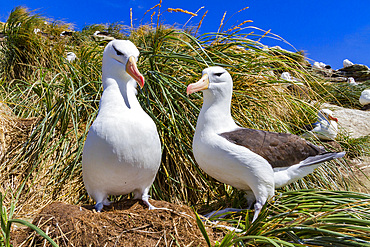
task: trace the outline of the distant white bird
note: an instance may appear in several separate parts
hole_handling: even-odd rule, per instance
[[[280,79],[291,82],[298,82],[299,80],[291,75],[289,72],[283,72],[280,77]]]
[[[103,93],[101,97],[98,115],[90,128],[83,150],[82,163],[84,184],[88,193],[96,202],[95,208],[98,212],[109,203],[107,196],[127,194],[133,192],[136,199],[140,199],[151,209],[156,208],[148,202],[148,193],[160,165],[161,157],[161,145],[155,124],[148,114],[142,109],[136,97],[136,81],[142,88],[144,84],[144,78],[137,68],[136,62],[140,52],[132,42],[125,40],[114,40],[107,44],[103,54],[102,73]]]
[[[345,59],[343,61],[343,66],[344,68],[354,65],[353,62],[349,61],[351,60]]]
[[[365,108],[362,109],[366,110],[370,108],[370,89],[365,89],[364,92],[363,90],[359,99],[360,104]]]
[[[343,157],[345,153],[338,153],[326,152],[323,147],[317,146],[295,135],[284,133],[278,133],[239,127],[232,118],[230,109],[233,87],[233,82],[229,73],[221,67],[211,67],[204,70],[202,78],[196,83],[190,84],[187,88],[187,93],[190,94],[199,91],[203,91],[203,105],[198,118],[193,143],[193,153],[198,164],[207,174],[220,181],[242,190],[246,191],[248,202],[252,204],[255,199],[253,222],[257,219],[258,215],[266,201],[274,195],[274,190],[299,179],[314,171],[322,162],[333,159]]]
[[[293,81],[293,79],[289,72],[284,72],[282,73],[280,78],[287,81]]]
[[[93,35],[94,40],[97,41],[110,41],[115,39],[114,37],[110,36],[111,35],[107,32],[101,31],[95,31]]]
[[[72,31],[62,31],[60,34],[61,37],[66,36],[72,36],[74,32]]]
[[[320,62],[314,62],[313,67],[313,68],[320,69],[331,69],[331,66],[329,65],[324,64],[326,63]]]
[[[347,82],[351,85],[355,86],[358,85],[358,84],[353,77],[348,77]]]
[[[313,67],[319,69],[325,69],[327,65],[325,63],[321,62],[314,62]]]
[[[317,69],[321,69],[321,67],[319,62],[314,62],[313,67]]]
[[[333,113],[331,110],[327,109],[323,109],[319,111],[318,110],[317,122],[314,123],[309,125],[306,125],[305,128],[308,131],[301,136],[304,138],[317,138],[320,140],[328,141],[329,140],[335,140],[338,133],[338,119],[333,117]]]
[[[319,62],[319,64],[321,68],[325,68],[326,66],[326,64],[322,62]]]
[[[68,52],[66,58],[67,61],[71,63],[72,62],[74,62],[77,58],[76,54],[72,52]]]

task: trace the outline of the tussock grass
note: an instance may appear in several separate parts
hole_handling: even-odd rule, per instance
[[[151,8],[153,20],[156,9],[158,17],[157,24],[140,25],[137,29],[119,24],[89,26],[67,38],[56,35],[70,26],[62,23],[45,24],[44,18],[18,7],[12,12],[4,29],[9,38],[1,43],[0,55],[6,58],[0,65],[1,85],[0,95],[2,102],[9,106],[17,117],[24,118],[32,117],[37,120],[29,133],[21,140],[23,144],[2,157],[0,183],[11,187],[14,192],[25,180],[25,186],[19,199],[17,211],[18,215],[31,214],[52,201],[59,200],[69,203],[91,203],[83,186],[81,170],[81,157],[83,145],[89,128],[97,113],[101,91],[101,62],[105,42],[98,43],[90,36],[96,31],[107,31],[117,38],[127,38],[134,42],[142,54],[137,65],[146,78],[145,86],[137,95],[143,108],[153,119],[157,125],[163,148],[162,163],[151,192],[153,198],[191,205],[215,207],[218,201],[223,200],[242,207],[241,192],[212,179],[200,170],[192,156],[191,144],[196,121],[202,101],[201,94],[186,96],[186,86],[200,78],[202,70],[208,66],[222,66],[228,69],[234,80],[234,92],[232,106],[232,113],[236,121],[246,127],[275,131],[296,133],[299,127],[315,119],[317,110],[326,99],[329,91],[333,101],[337,95],[329,90],[319,77],[311,73],[302,52],[290,52],[277,48],[266,48],[261,42],[262,36],[279,37],[267,32],[256,33],[257,28],[245,29],[242,24],[225,32],[215,33],[196,35],[205,13],[195,31],[191,28],[187,30],[161,25],[159,21],[161,4]],[[346,180],[341,176],[339,168],[348,168],[346,161],[332,161],[321,167],[316,173],[285,188],[285,191],[313,188],[339,190],[347,188],[348,183],[356,183],[356,180]],[[299,79],[304,88],[304,94],[289,90],[287,82],[280,80],[280,74],[286,70]],[[69,50],[75,52],[78,58],[74,63],[68,63],[64,57]],[[48,34],[53,33],[53,38],[34,33],[34,28],[43,25]],[[282,209],[285,202],[277,200]],[[288,201],[291,192],[286,192]],[[2,185],[2,192],[7,189]]]
[[[239,233],[230,233],[219,246],[333,246],[370,246],[370,238],[368,234],[368,227],[370,222],[369,207],[370,199],[369,195],[359,193],[340,191],[331,191],[302,190],[298,191],[284,192],[279,194],[265,206],[256,221],[252,225],[250,222],[253,214],[248,211],[227,214],[225,218],[221,221],[226,222],[231,226],[242,231]]]
[[[346,82],[342,83],[338,83],[326,84],[324,88],[317,89],[317,91],[328,103],[332,103],[338,105],[349,108],[357,109],[361,109],[362,107],[359,101],[360,96],[362,91],[370,87],[370,80],[362,83],[358,85],[352,85]]]

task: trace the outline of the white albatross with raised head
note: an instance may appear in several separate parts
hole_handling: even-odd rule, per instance
[[[327,152],[321,147],[316,146],[296,135],[285,133],[278,133],[239,127],[233,120],[230,110],[233,86],[233,82],[229,73],[223,67],[211,67],[203,70],[203,76],[198,82],[191,84],[187,87],[187,93],[190,94],[199,91],[203,91],[203,105],[198,118],[193,143],[193,153],[198,164],[207,174],[220,181],[246,192],[248,201],[251,205],[255,201],[254,207],[255,211],[253,221],[257,219],[262,207],[274,194],[275,189],[293,182],[311,173],[323,162],[344,156],[345,152],[337,153]]]
[[[156,208],[148,202],[148,192],[156,176],[161,160],[161,145],[155,123],[141,107],[136,97],[136,89],[137,81],[142,88],[144,84],[144,78],[137,68],[136,62],[140,53],[132,42],[125,40],[115,40],[108,43],[103,53],[102,74],[103,91],[100,101],[98,114],[90,129],[84,145],[82,160],[83,179],[87,192],[96,202],[95,208],[99,213],[105,204],[109,206],[108,195],[122,195],[134,192],[134,199],[141,199],[151,209]]]

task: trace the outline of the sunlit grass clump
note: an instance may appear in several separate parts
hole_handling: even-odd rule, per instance
[[[160,14],[153,14],[160,5],[152,8],[151,23],[137,27],[114,24],[106,25],[100,24],[89,26],[68,36],[60,36],[60,32],[73,28],[68,24],[48,21],[43,17],[21,8],[14,9],[3,29],[6,37],[0,45],[0,98],[2,103],[10,107],[13,115],[1,116],[15,121],[21,118],[33,119],[32,126],[26,131],[20,145],[13,147],[8,145],[0,166],[0,189],[7,196],[22,188],[16,210],[19,215],[31,214],[53,201],[57,200],[75,204],[91,203],[83,186],[81,170],[81,156],[84,142],[89,128],[97,113],[101,91],[101,68],[103,49],[107,42],[96,42],[91,35],[96,31],[107,31],[115,38],[130,39],[141,52],[138,65],[146,80],[145,87],[138,92],[138,98],[143,108],[156,122],[163,148],[162,163],[151,192],[153,199],[211,208],[223,201],[227,204],[238,201],[242,193],[212,179],[199,169],[192,156],[191,144],[197,118],[202,101],[200,94],[186,96],[186,86],[200,78],[202,70],[208,66],[223,66],[231,73],[234,83],[232,113],[236,121],[245,127],[272,131],[298,133],[301,126],[315,120],[317,109],[325,102],[342,102],[343,95],[335,93],[335,87],[323,83],[322,79],[312,73],[303,52],[289,52],[276,47],[268,49],[262,43],[264,37],[273,35],[253,27],[244,28],[245,22],[222,32],[222,24],[218,33],[197,34],[204,16],[197,27],[180,29],[163,25],[159,22]],[[340,171],[348,168],[346,160],[328,162],[314,174],[293,184],[284,190],[309,189],[319,189],[342,190],[347,188],[349,183],[357,183],[356,180],[344,180]],[[267,232],[281,234],[277,227],[288,222],[288,215],[272,225],[257,224]],[[283,204],[295,197],[294,192],[286,192],[283,200],[276,200],[276,214],[283,214]],[[280,79],[281,72],[289,72],[300,81],[294,86],[298,90],[290,90],[291,83]],[[313,217],[300,220],[310,222],[307,227],[316,227],[316,212],[307,212]],[[292,240],[303,238],[293,228],[284,233]],[[65,58],[68,51],[77,54],[77,59],[70,64]],[[356,152],[356,143],[346,142],[351,146],[345,150]],[[235,244],[249,238],[241,235]],[[343,202],[343,207],[352,208],[351,203]],[[315,240],[301,242],[309,244],[319,240]],[[293,206],[289,206],[290,214],[294,211]],[[338,192],[340,197],[346,197],[343,193]],[[306,192],[297,192],[301,197]],[[11,201],[9,196],[4,203]]]

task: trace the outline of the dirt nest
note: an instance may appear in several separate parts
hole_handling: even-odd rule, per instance
[[[168,210],[150,210],[143,204],[141,200],[125,200],[113,204],[109,207],[105,207],[101,213],[96,213],[92,206],[81,206],[71,205],[59,202],[55,202],[45,207],[36,217],[33,221],[33,224],[38,226],[45,232],[60,246],[169,246],[207,246],[203,236],[197,225],[194,214],[191,208],[183,205],[177,205],[162,201],[158,201],[150,200],[155,207],[170,209]],[[36,234],[32,230],[26,229],[19,229],[14,232],[12,242],[14,246],[51,246],[42,237]],[[216,240],[220,240],[224,235],[222,231],[210,228],[206,228],[210,239],[214,244]]]

